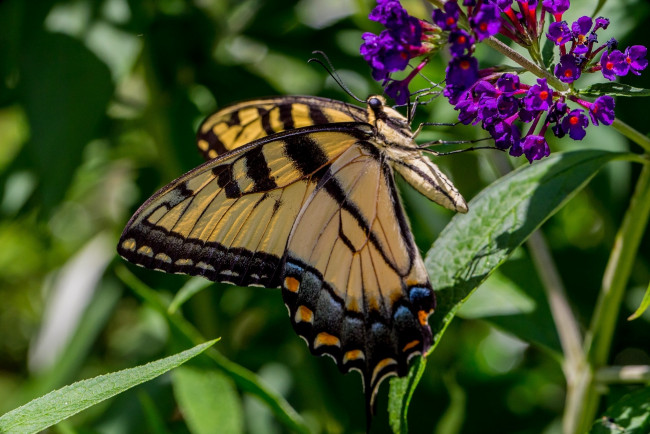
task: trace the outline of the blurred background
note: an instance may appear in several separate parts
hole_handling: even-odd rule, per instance
[[[362,32],[382,30],[366,16],[375,3],[365,0],[159,0],[81,0],[45,1],[1,0],[0,5],[0,414],[47,392],[77,380],[141,364],[178,350],[179,344],[162,315],[126,284],[125,277],[138,279],[170,300],[189,278],[136,268],[115,255],[115,244],[125,224],[136,208],[160,187],[201,163],[194,139],[197,126],[211,111],[242,99],[283,94],[316,95],[351,101],[318,64],[306,64],[313,50],[325,50],[347,85],[360,97],[382,92],[358,53]],[[521,249],[471,297],[431,357],[410,409],[411,432],[462,433],[489,432],[516,433],[559,433],[564,393],[560,348],[543,291],[525,248]],[[207,338],[222,337],[216,348],[226,357],[259,375],[300,413],[314,432],[363,432],[365,428],[364,401],[358,374],[342,376],[330,359],[312,357],[304,343],[293,332],[278,290],[212,284],[182,305],[182,314]],[[627,205],[639,168],[629,163],[613,163],[543,227],[579,320],[588,325],[616,230]],[[52,429],[56,432],[112,433],[141,432],[189,432],[176,406],[170,376],[164,376],[91,409]],[[639,304],[650,277],[650,246],[646,233],[621,313],[610,362],[617,364],[650,364],[647,332],[650,313],[630,323],[625,319]],[[499,168],[514,162],[488,150],[441,157],[436,160],[468,200],[499,176]],[[634,44],[650,45],[650,33],[639,25],[649,22],[650,5],[644,0],[611,0],[601,13],[613,22],[601,38],[617,37],[623,47]],[[398,180],[419,248],[425,253],[451,216]],[[279,433],[287,430],[254,395],[233,388],[237,400],[232,415],[241,419],[246,433]],[[621,151],[632,146],[613,129],[590,127],[584,141],[553,141],[553,151],[587,147]],[[647,99],[617,99],[617,116],[646,134],[648,129]],[[452,140],[482,137],[477,127],[429,127],[422,138]],[[453,122],[456,114],[441,97],[419,111],[418,121]],[[373,432],[387,432],[387,382],[381,387]],[[424,71],[435,83],[444,77],[445,53]],[[403,1],[410,13],[424,19],[430,14],[426,1]],[[591,13],[594,2],[575,2],[567,20]],[[496,53],[480,48],[477,56],[486,65],[504,62]],[[650,89],[647,77],[625,76],[624,83]],[[629,387],[611,388],[611,400],[622,395]],[[429,86],[419,77],[411,90]],[[162,428],[152,421],[152,414],[162,421]]]

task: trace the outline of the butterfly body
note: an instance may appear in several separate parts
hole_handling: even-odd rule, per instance
[[[401,205],[393,177],[395,171],[425,196],[449,209],[466,212],[466,203],[453,185],[417,146],[407,120],[377,96],[369,97],[366,109],[329,99],[297,96],[248,101],[222,109],[204,121],[197,135],[199,149],[208,161],[163,188],[139,208],[126,227],[117,249],[125,259],[148,268],[202,276],[212,280],[248,286],[280,287],[295,331],[307,342],[312,353],[331,356],[342,371],[359,370],[362,375],[370,408],[381,379],[391,374],[406,375],[410,358],[429,349],[432,334],[426,320],[435,306],[433,291]]]

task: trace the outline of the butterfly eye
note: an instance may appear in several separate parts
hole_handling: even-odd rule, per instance
[[[368,100],[368,102],[369,106],[374,110],[381,108],[382,104],[382,103],[378,98],[374,97],[373,97]]]

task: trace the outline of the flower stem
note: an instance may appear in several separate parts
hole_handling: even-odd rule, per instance
[[[497,51],[498,51],[532,73],[541,78],[546,78],[547,82],[556,89],[563,92],[568,90],[569,87],[549,72],[534,63],[494,37],[489,37],[483,41],[489,46]]]
[[[612,127],[619,131],[619,132],[632,141],[642,147],[645,151],[650,152],[650,138],[619,119],[615,118],[612,124]]]
[[[602,286],[590,326],[585,338],[585,349],[589,366],[584,372],[583,379],[573,393],[574,401],[582,404],[575,409],[577,413],[573,415],[575,423],[568,432],[575,433],[587,432],[593,422],[598,405],[600,395],[591,369],[600,369],[607,363],[612,340],[622,301],[637,251],[650,215],[650,164],[644,164],[633,196],[618,233],[604,274]]]
[[[551,311],[561,343],[567,366],[570,367],[583,363],[585,359],[582,342],[582,338],[579,325],[570,307],[564,286],[543,235],[540,231],[536,231],[530,237],[527,243],[534,263],[541,279],[548,298]],[[570,369],[565,369],[565,374],[569,382],[574,374]]]

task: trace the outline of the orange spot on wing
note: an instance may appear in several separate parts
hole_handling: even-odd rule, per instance
[[[286,277],[284,281],[284,287],[288,290],[292,292],[297,293],[299,289],[300,283],[296,278],[290,277]]]
[[[337,337],[325,332],[320,332],[316,337],[314,343],[314,347],[317,348],[321,346],[340,346],[340,341]]]
[[[415,347],[420,344],[420,341],[418,340],[414,340],[410,342],[403,347],[402,351],[405,352]]]
[[[313,311],[306,307],[306,306],[300,305],[296,311],[295,316],[294,318],[295,322],[306,322],[311,323],[313,320]]]
[[[360,350],[350,350],[345,353],[343,358],[343,362],[344,364],[354,360],[362,359],[366,358],[365,357],[364,353]]]
[[[419,310],[421,311],[418,311],[418,317],[419,321],[422,326],[427,326],[428,324],[428,317],[431,312],[427,312],[423,310]]]

